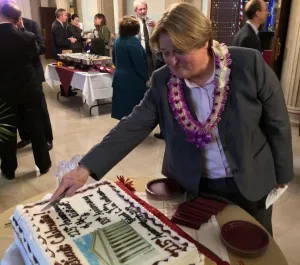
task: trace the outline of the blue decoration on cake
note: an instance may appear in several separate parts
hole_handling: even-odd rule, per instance
[[[88,234],[86,235],[74,240],[74,242],[77,246],[81,252],[85,257],[88,261],[90,265],[101,265],[97,256],[91,250],[93,247],[93,236],[90,234]]]

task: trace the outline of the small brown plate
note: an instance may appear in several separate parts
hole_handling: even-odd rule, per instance
[[[173,198],[178,197],[184,194],[184,190],[181,188],[177,182],[171,179],[166,178],[162,178],[160,179],[156,179],[151,181],[147,183],[146,188],[146,193],[150,196],[155,199],[160,199],[164,200]]]
[[[221,237],[223,242],[228,249],[240,255],[251,257],[252,256],[254,257],[262,254],[267,248],[269,244],[269,235],[263,229],[256,225],[249,222],[243,221],[232,221],[227,223],[222,227],[221,232]]]

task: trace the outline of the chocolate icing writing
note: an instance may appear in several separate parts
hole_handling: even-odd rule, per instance
[[[68,260],[64,263],[67,265],[82,265],[82,264],[78,258],[76,256],[74,252],[72,247],[68,244],[64,244],[66,245],[60,245],[59,250],[58,248],[57,252],[63,252],[63,253],[67,258]]]
[[[83,198],[85,201],[89,206],[95,213],[94,217],[95,216],[99,216],[98,215],[102,214],[102,212],[94,203],[89,197],[91,197],[94,195],[90,195],[86,196],[83,196]]]
[[[155,226],[160,227],[162,231],[169,234],[171,238],[172,238],[177,241],[181,240],[180,239],[180,238],[171,234],[171,230],[167,227],[165,229],[165,226],[161,223],[158,224],[155,219],[155,218],[151,216],[146,212],[144,214],[147,218],[148,220],[152,221],[152,222]],[[142,208],[139,206],[135,206],[135,204],[124,196],[117,188],[110,183],[106,181],[103,181],[102,184],[105,184],[111,187],[117,194],[120,197],[126,202],[129,203],[132,208],[136,209],[136,211],[142,212]]]
[[[42,244],[45,245],[47,245],[47,243],[46,239],[45,239],[41,236],[39,234],[38,239],[41,239],[42,240]],[[46,252],[50,252],[51,253],[51,257],[54,258],[55,257],[55,253],[48,248],[46,248]]]
[[[153,264],[153,265],[157,265],[161,262],[167,262],[169,260],[167,259],[163,260],[161,260],[154,263]]]
[[[104,225],[111,222],[111,220],[106,217],[99,217],[94,221],[98,221],[98,222],[102,224],[100,225]]]
[[[111,203],[111,201],[104,192],[101,191],[100,188],[97,190],[97,192],[100,196],[100,199],[105,201],[107,203]]]
[[[157,239],[155,243],[166,251],[170,253],[172,257],[178,257],[179,253],[182,252],[183,248],[180,246],[176,244],[170,240],[166,240],[162,241],[159,239]]]
[[[65,239],[65,237],[58,228],[56,224],[52,218],[48,215],[42,215],[40,221],[41,224],[45,224],[49,227],[49,231],[46,231],[45,234],[50,234],[51,235],[46,237],[49,238],[49,239],[54,237],[54,240],[53,240],[49,243],[54,244],[58,244],[62,243]]]
[[[66,227],[63,229],[69,236],[73,238],[73,237],[81,235],[80,234],[80,233],[77,228],[76,226],[72,227]]]
[[[46,238],[45,240],[42,236],[40,236],[39,234],[38,239],[42,239],[42,244],[47,244]]]
[[[136,217],[139,221],[140,224],[145,228],[152,234],[156,237],[152,238],[151,239],[151,240],[155,240],[155,239],[163,237],[163,233],[161,233],[156,230],[152,227],[147,224],[147,219],[148,221],[147,215],[144,213],[139,212],[133,207],[126,207],[125,210],[126,210],[132,214],[136,215]]]
[[[75,218],[79,216],[79,215],[72,207],[69,202],[61,202],[57,205],[62,208],[70,218]]]
[[[71,223],[71,221],[61,208],[60,208],[57,204],[54,208],[61,219],[62,219],[63,222],[64,223],[59,226],[70,225]]]
[[[131,216],[124,212],[121,213],[117,216],[123,216],[124,217],[124,221],[128,224],[130,224],[136,220],[136,219],[131,217]]]

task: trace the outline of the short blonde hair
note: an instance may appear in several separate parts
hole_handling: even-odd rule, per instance
[[[172,5],[163,13],[161,18],[157,22],[151,37],[150,42],[153,49],[158,50],[160,49],[159,38],[161,34],[168,34],[176,48],[184,52],[190,51],[195,48],[201,48],[205,46],[208,41],[210,47],[211,46],[213,34],[211,23],[209,19],[204,15],[197,8],[190,4],[186,3],[181,3]]]

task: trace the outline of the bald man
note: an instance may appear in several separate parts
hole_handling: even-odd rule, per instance
[[[244,26],[238,31],[234,38],[233,42],[233,46],[237,46],[255,49],[261,51],[262,53],[262,49],[259,34],[259,27],[266,22],[268,15],[268,11],[266,2],[262,0],[250,0],[246,5],[245,10],[245,14],[248,20]]]

